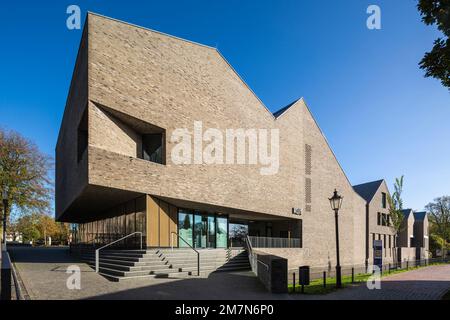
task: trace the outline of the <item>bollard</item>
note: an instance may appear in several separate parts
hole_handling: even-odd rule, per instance
[[[293,274],[293,293],[297,292],[296,291],[296,286],[295,271]]]
[[[310,267],[308,266],[303,266],[299,267],[299,285],[301,285],[301,293],[304,293],[304,286],[310,284]]]
[[[323,287],[326,288],[326,271],[324,271],[323,274]]]
[[[351,273],[352,271],[351,277],[351,281],[353,285],[354,281],[354,267],[352,267]]]

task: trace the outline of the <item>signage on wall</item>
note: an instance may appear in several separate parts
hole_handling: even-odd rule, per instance
[[[292,208],[292,214],[297,215],[301,215],[301,208]]]
[[[373,243],[373,247],[374,253],[373,251],[374,262],[373,264],[378,266],[378,267],[382,268],[382,263],[383,263],[382,259],[383,255],[383,245],[382,240],[374,240]]]

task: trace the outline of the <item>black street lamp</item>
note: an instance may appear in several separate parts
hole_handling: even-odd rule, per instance
[[[3,242],[6,249],[6,235],[7,217],[8,198],[8,188],[5,186],[3,189],[2,193],[3,207]]]
[[[336,262],[337,260],[336,269],[336,286],[337,288],[341,288],[342,284],[341,283],[341,268],[340,264],[339,245],[339,241],[338,220],[338,212],[342,204],[343,198],[342,196],[338,195],[338,194],[335,188],[335,190],[333,196],[329,199],[332,210],[334,210],[335,214],[335,220],[336,242]]]

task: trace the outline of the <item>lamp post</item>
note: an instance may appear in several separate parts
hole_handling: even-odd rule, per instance
[[[5,249],[6,247],[6,235],[7,217],[8,198],[8,188],[5,186],[3,189],[2,193],[3,207],[3,242]]]
[[[338,195],[336,188],[333,195],[333,196],[329,199],[332,210],[334,210],[335,214],[335,222],[336,244],[336,286],[337,288],[341,288],[342,284],[341,283],[341,268],[340,264],[339,245],[339,241],[338,220],[338,212],[341,206],[343,200],[342,196]]]

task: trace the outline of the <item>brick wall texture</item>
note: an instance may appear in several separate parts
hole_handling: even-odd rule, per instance
[[[76,68],[85,72],[75,71],[73,82],[87,85],[86,92],[78,91],[78,97],[68,99],[57,148],[57,217],[62,216],[73,200],[81,195],[86,186],[92,185],[124,190],[166,198],[179,199],[279,217],[303,220],[303,250],[309,251],[304,260],[321,266],[335,261],[334,218],[328,199],[336,188],[344,198],[340,216],[340,233],[342,264],[365,263],[365,201],[353,189],[303,99],[300,99],[278,118],[273,116],[216,49],[197,44],[89,13]],[[192,132],[194,121],[202,121],[204,130],[208,128],[227,129],[280,129],[280,166],[277,175],[260,175],[260,165],[175,165],[169,156],[175,144],[169,139],[176,128],[186,128]],[[149,124],[166,130],[166,164],[162,165],[136,158],[139,153],[140,134]],[[74,157],[76,130],[80,116],[85,107],[88,112],[88,128],[89,136],[85,170],[76,165]],[[310,203],[305,203],[305,178],[311,178]],[[310,146],[311,162],[305,175],[305,144]],[[292,215],[292,208],[302,208],[302,216]],[[288,257],[296,253],[291,251],[284,254]],[[72,85],[71,92],[77,89]]]

